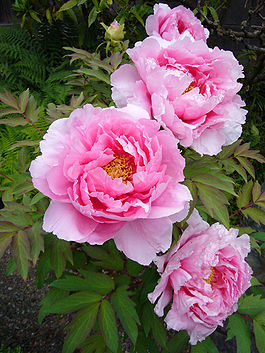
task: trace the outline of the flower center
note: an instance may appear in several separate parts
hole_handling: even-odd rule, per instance
[[[192,82],[188,87],[189,88],[186,88],[184,92],[183,91],[182,95],[192,90],[197,86]]]
[[[215,271],[213,267],[211,265],[211,272],[210,276],[206,279],[204,279],[205,282],[209,284],[211,284],[213,278],[215,274]]]
[[[131,156],[127,155],[124,154],[116,158],[103,167],[102,167],[106,172],[107,174],[111,176],[112,179],[118,178],[122,177],[122,182],[126,184],[128,180],[129,181],[132,181],[132,176],[135,172],[135,165],[133,161]]]

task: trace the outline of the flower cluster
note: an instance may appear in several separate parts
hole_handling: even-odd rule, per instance
[[[246,111],[241,108],[244,104],[240,97],[237,93],[242,86],[236,80],[243,77],[242,68],[231,52],[222,50],[216,47],[212,49],[207,46],[206,41],[207,33],[191,11],[181,6],[171,10],[165,4],[155,5],[155,14],[150,16],[147,20],[147,32],[153,34],[142,42],[138,42],[133,49],[129,49],[128,54],[136,66],[126,64],[122,66],[112,75],[113,99],[120,108],[128,103],[133,102],[143,106],[164,128],[173,132],[183,147],[191,147],[201,154],[215,155],[220,152],[223,145],[229,145],[238,139],[242,131],[241,125],[245,122]]]
[[[189,225],[176,245],[165,255],[157,257],[158,252],[165,252],[171,247],[173,222],[181,221],[188,215],[191,196],[188,188],[183,184],[185,161],[178,147],[178,142],[184,147],[191,147],[201,154],[214,155],[221,151],[222,146],[233,143],[241,135],[241,126],[245,120],[246,111],[241,108],[244,104],[237,93],[242,86],[236,80],[243,77],[242,68],[231,52],[209,48],[206,43],[209,33],[191,11],[181,5],[171,10],[166,4],[157,4],[154,8],[154,14],[148,17],[146,23],[147,38],[127,51],[134,64],[124,64],[111,75],[112,97],[118,108],[96,108],[91,105],[73,111],[68,119],[59,119],[53,122],[40,145],[42,155],[32,162],[30,169],[34,186],[52,200],[44,216],[43,228],[64,240],[100,244],[112,238],[117,246],[128,257],[146,266],[154,260],[161,275],[161,280],[149,298],[152,303],[158,300],[154,311],[162,317],[164,308],[172,301],[172,305],[165,319],[168,327],[178,330],[186,329],[190,335],[192,345],[203,339],[217,328],[228,315],[235,311],[238,299],[250,284],[251,270],[244,260],[249,250],[249,239],[247,234],[237,238],[237,231],[233,229],[228,230],[218,223],[211,226],[201,220],[196,209],[188,221]],[[107,39],[123,40],[123,29],[114,21],[107,31]]]

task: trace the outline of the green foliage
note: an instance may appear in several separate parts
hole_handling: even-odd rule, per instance
[[[1,344],[0,349],[0,353],[23,353],[23,352],[22,348],[18,346],[19,347],[14,348],[14,349],[6,347],[5,345]]]

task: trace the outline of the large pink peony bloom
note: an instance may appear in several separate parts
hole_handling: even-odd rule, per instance
[[[245,122],[246,111],[240,107],[245,104],[237,93],[242,86],[236,79],[243,77],[241,66],[230,51],[225,51],[218,48],[211,49],[202,41],[192,41],[189,37],[171,42],[162,41],[151,36],[142,42],[137,42],[133,49],[129,49],[128,53],[136,66],[125,64],[112,74],[111,79],[113,87],[113,98],[118,107],[122,107],[129,103],[133,102],[145,108],[164,128],[172,131],[184,147],[191,147],[201,154],[215,155],[221,151],[221,147],[232,143],[238,139],[242,131],[241,125]]]
[[[223,225],[216,223],[211,226],[202,220],[196,209],[188,221],[189,225],[178,242],[169,253],[156,259],[158,270],[161,274],[161,279],[154,291],[148,295],[150,301],[154,303],[160,297],[154,309],[158,316],[162,316],[164,308],[168,305],[173,296],[172,305],[165,319],[168,327],[177,330],[187,330],[190,336],[190,343],[193,345],[202,340],[213,332],[228,316],[237,310],[237,302],[239,298],[250,286],[250,281],[252,270],[244,260],[250,250],[250,241],[247,233],[237,238],[238,230],[232,228],[228,231]]]
[[[176,7],[172,9],[166,4],[159,3],[154,5],[154,15],[149,16],[146,21],[146,31],[148,35],[161,37],[162,39],[170,41],[178,38],[182,38],[186,36],[191,36],[193,39],[206,41],[209,35],[209,31],[203,27],[199,19],[197,19],[191,10],[186,8],[181,5]]]
[[[52,124],[40,145],[42,155],[32,162],[30,169],[34,186],[52,200],[45,214],[43,226],[45,231],[52,232],[62,239],[70,241],[85,242],[92,244],[101,244],[113,237],[117,247],[130,258],[142,264],[149,264],[158,252],[167,250],[171,244],[172,232],[172,222],[183,219],[187,214],[191,197],[188,188],[178,183],[184,180],[183,171],[185,162],[177,147],[177,142],[172,134],[165,131],[159,131],[159,124],[151,120],[145,111],[136,106],[129,106],[120,110],[113,108],[102,109],[87,105],[80,109],[73,111],[68,119],[59,119]]]

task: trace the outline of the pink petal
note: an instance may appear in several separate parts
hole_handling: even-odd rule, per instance
[[[172,238],[172,224],[168,217],[164,218],[156,219],[141,219],[129,222],[114,236],[115,243],[118,249],[124,252],[127,257],[143,265],[149,265],[159,251],[165,252],[170,246]]]

